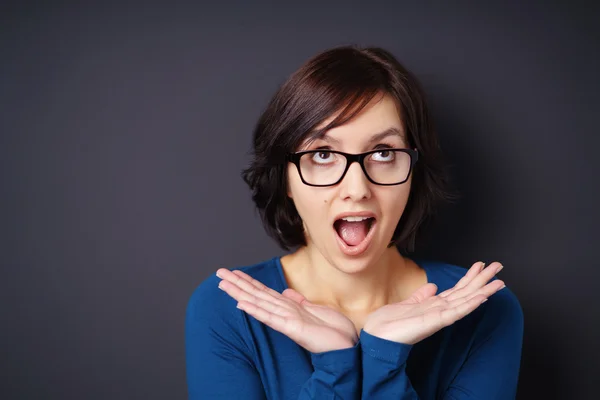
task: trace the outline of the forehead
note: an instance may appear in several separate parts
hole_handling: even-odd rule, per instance
[[[305,142],[309,143],[318,140],[332,140],[337,142],[347,140],[366,140],[371,139],[374,135],[386,132],[405,142],[405,134],[404,125],[401,118],[400,110],[395,100],[389,95],[376,96],[355,116],[341,125],[327,130],[322,129],[326,127],[343,111],[341,110],[326,119],[320,124],[309,134]]]

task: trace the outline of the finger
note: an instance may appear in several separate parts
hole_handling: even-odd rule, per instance
[[[457,299],[448,302],[447,307],[450,308],[456,307],[466,301],[468,301],[477,296],[483,296],[487,299],[500,290],[505,287],[505,283],[501,280],[495,280],[482,288],[466,296],[457,298]]]
[[[498,267],[501,267],[501,264],[497,262],[491,264],[485,268],[473,278],[465,285],[459,288],[452,288],[452,291],[444,295],[450,302],[460,297],[464,297],[470,295],[484,286],[488,282],[492,279],[497,272],[499,272]]]
[[[267,295],[261,296],[261,294],[265,292],[256,291],[252,293],[231,282],[223,279],[219,284],[219,288],[220,288],[237,301],[244,301],[253,304],[258,307],[278,315],[285,316],[290,315],[291,310],[291,306],[284,301],[273,298]]]
[[[418,304],[431,297],[434,296],[437,290],[437,285],[433,283],[427,283],[419,288],[406,300],[400,303],[405,304]]]
[[[267,325],[277,331],[284,333],[286,330],[286,323],[287,321],[285,317],[272,313],[251,303],[242,301],[238,303],[237,307],[252,316],[259,321]]]
[[[257,307],[265,310],[271,313],[284,316],[289,315],[289,311],[287,307],[283,307],[274,302],[260,298],[249,293],[228,281],[222,280],[219,285],[219,288],[226,292],[226,293],[239,302],[242,301],[252,304]]]
[[[287,288],[282,292],[282,296],[288,298],[301,305],[301,304],[305,303],[309,303],[303,295],[293,289],[289,288]]]
[[[501,280],[494,280],[482,288],[474,292],[462,297],[458,297],[454,299],[450,297],[442,297],[436,296],[423,303],[423,307],[419,310],[416,310],[420,313],[434,309],[438,309],[442,310],[447,309],[454,308],[478,295],[481,295],[488,298],[495,293],[505,287],[505,283]]]
[[[278,295],[281,294],[277,291],[265,285],[261,282],[253,278],[247,274],[239,270],[233,270],[232,272],[241,278],[245,280],[254,286],[258,289],[266,292],[273,295]]]
[[[454,307],[441,311],[440,315],[445,327],[446,326],[450,325],[458,320],[462,319],[473,311],[487,299],[484,295],[477,295],[472,298]]]
[[[222,280],[230,283],[236,286],[247,293],[258,298],[273,302],[281,306],[281,296],[277,291],[268,292],[260,289],[256,286],[248,281],[247,278],[243,278],[240,275],[244,273],[240,271],[240,274],[237,274],[227,269],[222,268],[217,271],[218,275]]]
[[[442,306],[437,306],[430,309],[421,316],[421,322],[426,326],[437,331],[447,326],[451,325],[458,320],[469,314],[481,304],[486,297],[479,295],[471,299],[463,302],[455,307],[449,308]]]
[[[439,294],[438,296],[445,297],[452,292],[457,289],[463,288],[465,286],[482,271],[485,266],[485,262],[477,262],[472,265],[464,276],[459,280],[455,286]]]
[[[445,297],[451,301],[459,297],[467,296],[472,293],[484,286],[488,282],[497,274],[502,267],[502,263],[494,262],[487,267],[470,282],[463,288],[457,289]]]

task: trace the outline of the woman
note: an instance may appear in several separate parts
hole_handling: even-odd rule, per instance
[[[200,284],[191,297],[186,314],[186,351],[189,398],[196,399],[514,399],[517,387],[523,331],[523,314],[516,296],[495,276],[503,266],[496,261],[487,266],[478,261],[469,269],[445,263],[403,257],[398,248],[412,252],[418,229],[433,213],[438,202],[449,198],[439,148],[420,85],[412,74],[384,49],[348,46],[327,50],[308,61],[281,86],[264,112],[254,132],[254,160],[244,174],[267,231],[285,250],[296,249],[287,255],[232,270],[223,268]]]

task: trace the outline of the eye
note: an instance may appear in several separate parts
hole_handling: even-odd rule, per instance
[[[390,162],[394,161],[396,153],[392,150],[387,150],[392,148],[390,147],[392,146],[384,145],[379,145],[377,146],[383,148],[379,151],[371,154],[370,158],[374,161],[379,162]]]
[[[312,161],[318,164],[325,164],[333,162],[335,159],[335,155],[332,153],[328,151],[320,151],[312,154]]]

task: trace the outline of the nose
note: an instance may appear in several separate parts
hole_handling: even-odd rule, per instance
[[[354,161],[350,166],[340,185],[340,196],[344,199],[350,198],[354,201],[358,201],[370,198],[371,196],[370,183],[364,173],[359,163]]]

